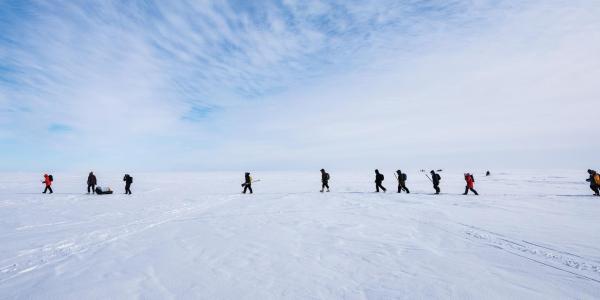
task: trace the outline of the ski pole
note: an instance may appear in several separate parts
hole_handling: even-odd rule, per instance
[[[422,173],[433,183],[432,179],[426,174],[424,170],[421,170]]]
[[[426,174],[424,175],[433,183],[432,179]]]

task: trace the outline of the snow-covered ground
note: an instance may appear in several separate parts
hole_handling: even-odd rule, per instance
[[[600,197],[591,197],[585,170],[541,172],[527,171],[496,173],[487,178],[476,172],[476,188],[482,196],[462,196],[464,185],[461,172],[442,173],[442,195],[433,196],[430,184],[421,172],[409,171],[408,186],[413,194],[396,194],[392,170],[385,171],[388,193],[374,194],[373,172],[338,173],[332,170],[331,193],[320,194],[320,173],[257,173],[254,195],[240,195],[241,173],[176,173],[134,174],[133,196],[122,195],[122,174],[97,174],[99,182],[116,190],[117,194],[100,196],[84,194],[86,174],[55,174],[54,195],[42,195],[41,174],[0,174],[0,299],[125,299],[133,298],[156,299],[315,299],[383,299],[394,298],[491,299],[600,298]]]

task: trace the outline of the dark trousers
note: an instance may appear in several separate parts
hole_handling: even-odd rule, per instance
[[[435,195],[436,194],[439,194],[441,191],[439,187],[439,183],[436,184],[435,182],[433,186],[436,191]]]
[[[475,189],[471,188],[470,189],[467,185],[465,188],[465,193],[464,191],[463,195],[467,195],[469,190],[473,192],[476,195],[478,195],[477,191]]]
[[[244,188],[243,193],[245,194],[248,189],[249,191],[252,195],[253,191],[251,185],[252,184],[246,183],[244,186]]]
[[[386,192],[386,188],[382,186],[382,182],[376,182],[376,192],[379,192],[380,190],[380,189],[384,191],[385,192]]]
[[[45,194],[48,190],[50,193],[50,194],[54,192],[53,191],[51,187],[52,186],[46,186],[43,193]]]
[[[131,183],[126,183],[125,188],[125,194],[132,194],[130,189]]]
[[[410,192],[406,186],[404,182],[399,182],[398,187],[398,193],[401,193],[401,191],[405,191],[406,193],[410,193]]]
[[[600,189],[598,185],[590,185],[590,188],[594,191],[595,195],[600,195],[600,191],[599,191]]]
[[[326,187],[328,191],[330,189],[327,181],[323,181],[322,184],[322,189],[323,191]]]
[[[95,193],[95,185],[88,184],[87,189],[88,194],[90,193],[90,189],[92,193]]]

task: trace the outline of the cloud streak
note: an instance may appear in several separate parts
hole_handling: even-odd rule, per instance
[[[568,153],[589,154],[599,143],[588,138],[589,123],[599,95],[593,79],[599,76],[600,4],[588,1],[533,1],[520,3],[497,1],[286,1],[178,1],[174,3],[139,1],[106,1],[93,4],[73,1],[3,2],[0,6],[0,138],[7,146],[3,151],[5,169],[33,168],[96,168],[163,169],[312,168],[326,163],[338,167],[392,164],[523,165],[539,166],[554,163],[579,166],[588,163],[587,159],[567,157]],[[33,156],[36,148],[45,154]]]

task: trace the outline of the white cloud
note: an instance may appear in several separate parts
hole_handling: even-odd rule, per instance
[[[474,164],[546,163],[585,164],[586,158],[562,157],[570,152],[585,153],[600,144],[588,135],[599,93],[594,82],[600,73],[600,20],[600,4],[584,1],[534,1],[526,3],[463,1],[442,3],[354,2],[289,1],[279,4],[268,2],[231,4],[224,2],[95,3],[91,7],[71,2],[39,2],[31,20],[17,23],[19,31],[9,36],[15,43],[0,43],[0,56],[21,72],[10,77],[19,84],[0,84],[1,123],[10,123],[26,148],[32,139],[56,152],[53,163],[85,168],[87,163],[140,168],[242,168],[248,166],[259,168],[312,167],[326,163],[335,166],[365,166],[409,162],[464,165],[472,159]],[[74,130],[57,135],[47,133],[50,125],[57,123],[70,126]],[[25,112],[11,113],[15,107],[25,108]],[[70,162],[64,161],[64,153],[72,154]],[[528,154],[518,158],[519,149]]]

